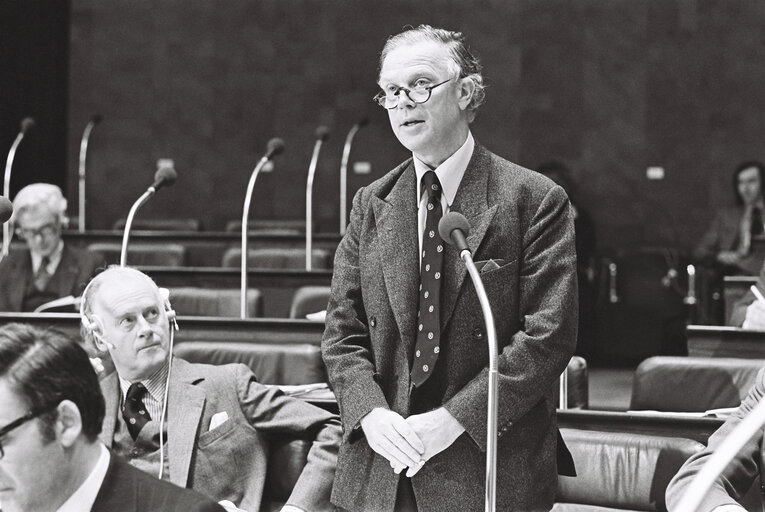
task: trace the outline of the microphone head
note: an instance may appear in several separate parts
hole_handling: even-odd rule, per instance
[[[461,230],[465,237],[467,237],[469,233],[470,227],[468,220],[461,213],[452,211],[443,216],[439,222],[438,229],[440,237],[448,244],[454,244],[452,234],[455,229]]]
[[[21,128],[20,132],[25,134],[34,127],[35,123],[35,120],[31,117],[25,117],[21,122]]]
[[[280,138],[273,138],[267,142],[267,147],[266,158],[269,159],[280,154],[284,151],[285,147],[284,141]]]
[[[357,125],[361,128],[369,124],[370,118],[365,116],[358,121]]]
[[[90,120],[93,124],[97,124],[101,122],[103,118],[102,117],[100,114],[95,114],[93,115],[92,115]]]
[[[0,224],[7,222],[10,218],[13,212],[13,207],[11,201],[4,196],[0,196]]]
[[[330,133],[329,129],[325,126],[324,125],[320,125],[316,130],[315,135],[316,135],[316,139],[322,141],[326,141],[329,137],[329,133]]]
[[[156,172],[154,176],[155,180],[152,186],[157,190],[164,186],[170,186],[175,182],[177,178],[177,174],[176,170],[172,167],[160,167]]]

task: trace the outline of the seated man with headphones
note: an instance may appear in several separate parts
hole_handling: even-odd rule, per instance
[[[241,364],[217,366],[190,363],[171,356],[173,336],[170,323],[178,328],[169,302],[149,277],[137,270],[125,267],[110,267],[92,280],[85,289],[81,308],[83,339],[101,353],[110,355],[116,371],[102,377],[101,388],[106,400],[106,413],[100,437],[105,444],[137,467],[183,487],[188,487],[219,501],[226,500],[247,511],[256,512],[260,509],[265,479],[268,449],[266,441],[270,433],[285,433],[313,441],[307,463],[283,511],[309,511],[334,510],[329,501],[341,432],[339,419],[326,411],[258,383],[248,367]]]

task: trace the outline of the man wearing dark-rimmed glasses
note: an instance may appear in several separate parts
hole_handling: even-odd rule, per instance
[[[439,240],[438,220],[449,211],[461,212],[472,226],[467,240],[493,308],[499,349],[499,429],[497,475],[497,510],[537,511],[552,508],[559,472],[571,474],[570,456],[558,439],[555,416],[557,380],[573,353],[576,341],[577,299],[573,217],[565,191],[548,179],[494,155],[475,141],[469,127],[485,96],[480,64],[468,49],[463,34],[423,25],[389,38],[381,52],[378,82],[381,90],[373,100],[387,111],[394,135],[413,157],[355,194],[349,227],[337,250],[322,349],[330,381],[338,401],[344,429],[332,495],[334,504],[353,511],[428,510],[480,510],[484,508],[488,347],[481,308],[456,249]]]
[[[0,263],[0,311],[33,311],[39,306],[67,295],[78,296],[93,275],[98,265],[96,258],[88,252],[65,243],[61,235],[66,219],[67,202],[58,186],[44,183],[34,183],[20,190],[13,201],[14,211],[11,221],[17,237],[25,242],[27,250],[13,250]]]
[[[110,453],[98,439],[104,413],[104,402],[96,375],[84,350],[79,344],[54,331],[42,330],[21,324],[9,324],[0,328],[0,508],[4,512],[123,512],[131,511],[224,512],[220,506],[199,494],[156,479],[134,468]]]

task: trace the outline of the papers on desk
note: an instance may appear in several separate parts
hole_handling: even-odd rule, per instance
[[[705,417],[710,418],[728,418],[738,407],[731,407],[729,408],[723,408],[713,409],[702,412],[681,412],[667,411],[645,410],[628,410],[627,413],[632,414],[637,414],[649,416],[671,416],[694,417],[701,418]]]

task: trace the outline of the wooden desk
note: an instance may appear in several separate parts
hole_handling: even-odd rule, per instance
[[[666,414],[652,415],[641,413],[635,413],[569,409],[565,410],[557,410],[558,426],[583,430],[593,430],[611,432],[620,432],[657,435],[688,438],[706,444],[709,436],[725,421],[721,418],[703,417],[692,417]]]
[[[332,270],[316,270],[310,271],[285,269],[283,270],[256,270],[248,271],[248,288],[255,288],[263,292],[264,306],[263,316],[267,318],[287,318],[294,292],[302,286],[330,286],[332,277]],[[137,268],[153,278],[159,286],[168,287],[193,286],[207,288],[228,288],[239,289],[241,279],[240,270],[235,268],[211,267],[139,267]]]
[[[689,356],[702,357],[723,357],[756,358],[760,359],[765,358],[765,331],[744,330],[740,328],[724,326],[711,326],[689,325],[686,330]]]
[[[223,255],[228,248],[241,246],[241,232],[193,232],[132,230],[130,236],[131,243],[173,243],[183,245],[186,249],[186,264],[190,266],[217,267],[221,265]],[[305,248],[305,234],[251,233],[248,238],[248,249],[263,248]],[[84,247],[92,243],[122,243],[123,231],[97,230],[82,233],[71,230],[65,230],[62,237],[65,241],[79,247]],[[333,256],[341,237],[338,233],[313,233],[312,248],[329,249]]]
[[[175,343],[199,341],[219,341],[285,344],[303,344],[307,343],[320,345],[325,323],[306,320],[280,319],[268,318],[245,319],[210,317],[189,317],[179,316],[178,321],[180,329],[175,335]],[[80,320],[79,315],[71,313],[0,313],[0,326],[13,322],[23,322],[39,327],[53,327],[72,337],[80,338]]]
[[[757,276],[725,276],[723,280],[723,289],[725,312],[725,323],[729,320],[732,312],[734,303],[740,299],[749,289],[754,284],[757,282]]]

